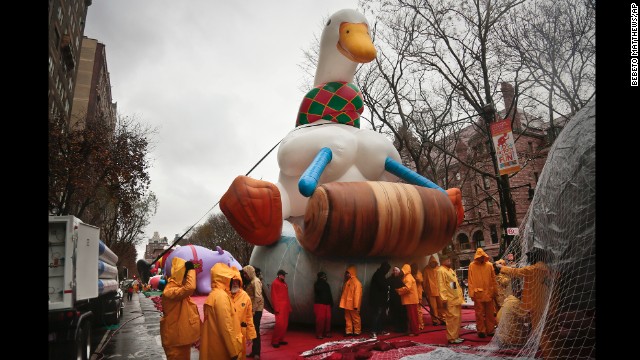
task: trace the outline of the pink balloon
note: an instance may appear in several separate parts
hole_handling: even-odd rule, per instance
[[[167,258],[164,267],[164,272],[168,279],[171,275],[171,265],[173,257],[178,257],[188,261],[192,261],[196,267],[196,293],[203,295],[208,295],[211,290],[211,277],[210,270],[215,264],[221,262],[229,266],[235,266],[238,270],[242,269],[242,265],[227,251],[218,246],[216,247],[216,251],[197,245],[186,245],[174,250]]]

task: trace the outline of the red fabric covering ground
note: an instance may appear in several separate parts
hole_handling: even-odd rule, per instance
[[[262,360],[297,359],[317,360],[322,359],[356,359],[395,360],[405,356],[430,352],[437,348],[448,345],[444,326],[432,326],[430,316],[425,310],[423,313],[425,328],[418,336],[410,337],[403,334],[395,333],[384,336],[378,336],[378,340],[370,339],[365,327],[362,337],[343,337],[344,329],[340,326],[333,326],[333,338],[316,339],[313,325],[290,324],[285,339],[288,343],[277,348],[271,347],[271,336],[275,322],[274,315],[264,309],[261,325]],[[491,338],[479,338],[474,329],[465,329],[465,326],[475,325],[475,316],[472,308],[463,308],[460,336],[467,341],[455,346],[469,349],[465,351],[473,352],[473,348],[487,344]],[[204,320],[203,313],[203,305],[207,296],[191,296],[198,307],[202,321]],[[247,354],[251,351],[248,347]]]

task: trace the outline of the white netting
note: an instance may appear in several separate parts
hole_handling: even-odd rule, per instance
[[[563,130],[551,149],[537,187],[535,196],[520,229],[521,237],[516,237],[505,253],[515,255],[511,269],[504,269],[497,278],[499,286],[500,320],[492,341],[482,349],[483,355],[489,357],[508,350],[518,358],[575,359],[595,358],[595,118],[595,98],[571,119]]]

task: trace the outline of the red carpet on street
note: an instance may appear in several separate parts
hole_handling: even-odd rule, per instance
[[[357,337],[344,337],[344,326],[333,326],[332,338],[316,339],[313,325],[290,324],[284,340],[289,343],[278,348],[271,347],[271,338],[275,320],[273,314],[264,309],[261,325],[261,339],[262,349],[261,360],[298,359],[316,360],[321,359],[358,359],[391,360],[399,359],[405,356],[428,353],[435,350],[445,348],[455,348],[456,352],[475,353],[479,347],[490,343],[491,337],[482,338],[478,337],[475,330],[475,317],[473,308],[463,308],[460,335],[466,341],[457,345],[449,345],[446,338],[446,331],[444,326],[433,326],[429,312],[423,311],[425,327],[416,337],[392,332],[388,335],[380,335],[375,339],[370,338],[370,334],[365,327],[362,334]],[[203,306],[206,296],[191,296],[192,300],[197,304],[203,321]],[[249,347],[246,353],[250,353]]]

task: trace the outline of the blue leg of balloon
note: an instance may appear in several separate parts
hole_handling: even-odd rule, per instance
[[[319,178],[327,165],[328,165],[332,158],[332,153],[330,149],[324,146],[318,153],[309,166],[302,175],[298,183],[298,187],[301,194],[306,197],[310,197],[315,190],[318,184]]]
[[[400,163],[389,157],[386,158],[385,165],[385,170],[395,175],[411,184],[439,190],[448,196],[446,191],[436,184],[428,179],[418,174],[414,171],[406,167]]]

